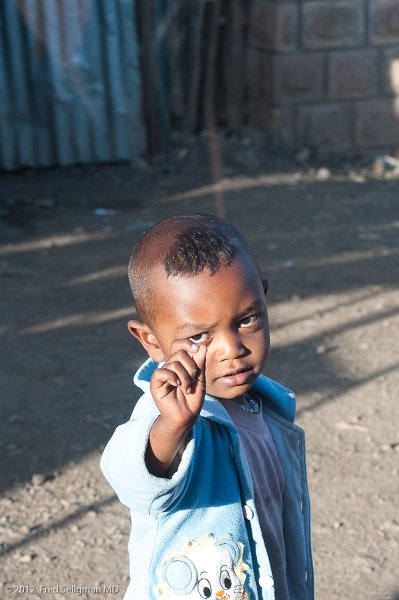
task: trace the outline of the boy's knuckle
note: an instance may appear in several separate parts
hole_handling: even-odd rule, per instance
[[[172,361],[168,363],[167,364],[167,369],[170,370],[174,370],[179,367],[178,366],[179,363],[176,361]]]

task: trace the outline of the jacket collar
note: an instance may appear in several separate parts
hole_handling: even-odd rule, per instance
[[[261,395],[267,407],[289,421],[294,422],[296,411],[296,400],[295,395],[292,391],[273,380],[263,375],[259,375],[255,382],[253,389]],[[143,363],[134,376],[134,384],[146,393],[150,393],[150,380],[154,371],[161,363],[157,363],[149,358]],[[203,407],[201,413],[202,416],[219,420],[226,422],[226,412],[222,405],[212,396],[206,394]]]

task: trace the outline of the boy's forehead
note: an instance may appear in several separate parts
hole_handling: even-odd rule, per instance
[[[253,260],[240,258],[235,260],[231,265],[224,267],[213,273],[206,269],[195,275],[178,275],[168,276],[163,267],[159,265],[153,272],[151,300],[155,309],[153,313],[157,314],[159,307],[173,311],[175,301],[184,302],[187,306],[193,302],[197,305],[202,305],[205,309],[220,298],[229,303],[236,303],[240,300],[239,296],[250,296],[254,294],[263,298],[263,289],[260,274]]]

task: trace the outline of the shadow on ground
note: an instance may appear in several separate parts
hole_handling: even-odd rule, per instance
[[[126,197],[129,185],[134,207],[126,208],[126,200],[116,213],[103,217],[94,215],[95,197],[83,208],[74,199],[72,208],[64,206],[31,210],[29,230],[7,220],[0,226],[5,242],[0,247],[1,287],[1,388],[2,419],[0,435],[2,452],[1,489],[29,481],[35,472],[50,478],[58,470],[105,444],[116,425],[128,418],[138,393],[133,389],[130,376],[145,356],[128,336],[125,323],[133,314],[126,275],[126,266],[132,245],[144,228],[161,217],[178,212],[208,212],[214,209],[213,189],[189,188],[179,197],[166,193],[145,203],[145,193],[135,191],[133,181],[114,186],[114,195]],[[329,341],[347,333],[389,320],[398,314],[399,306],[383,300],[383,296],[397,289],[399,281],[398,254],[399,210],[397,199],[399,184],[295,181],[269,184],[256,177],[250,186],[246,177],[244,184],[240,178],[223,193],[226,216],[248,237],[270,282],[270,310],[278,316],[280,306],[291,303],[290,317],[272,322],[272,332],[280,341],[272,352],[269,374],[295,389],[303,400],[298,411],[312,411],[368,379],[386,375],[399,367],[396,360],[369,374],[343,374],[330,352]],[[286,341],[280,331],[303,323],[316,316],[327,324],[322,328],[305,329],[298,339]],[[317,388],[319,398],[310,404],[306,399]],[[68,172],[62,181],[57,180],[57,186],[68,188]],[[368,303],[376,309],[363,312],[362,303]],[[322,298],[328,299],[319,310],[316,303]],[[36,189],[33,176],[29,183]]]

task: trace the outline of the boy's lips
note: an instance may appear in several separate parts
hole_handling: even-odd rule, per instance
[[[234,386],[239,385],[243,385],[247,383],[252,378],[253,372],[253,368],[240,368],[242,369],[237,369],[229,371],[222,375],[223,376],[218,377],[218,381],[226,385]]]

